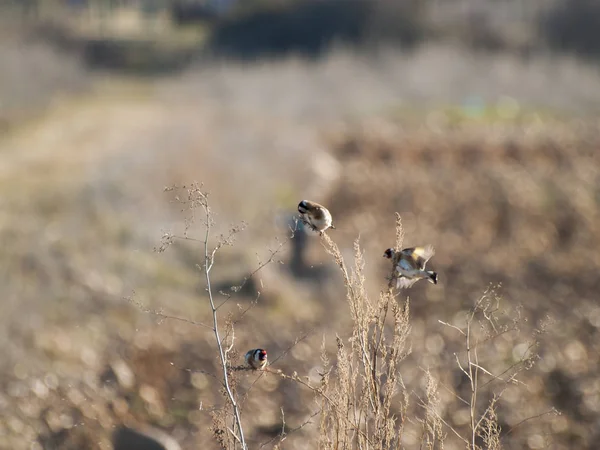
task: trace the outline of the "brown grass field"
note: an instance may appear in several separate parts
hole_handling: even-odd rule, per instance
[[[203,182],[215,215],[214,239],[244,220],[248,227],[217,253],[212,279],[216,297],[233,296],[218,312],[223,329],[235,321],[231,363],[238,366],[249,348],[266,347],[274,373],[233,372],[249,448],[335,448],[326,438],[331,430],[345,427],[339,411],[303,383],[319,385],[323,348],[333,366],[326,392],[345,399],[343,373],[361,368],[358,358],[346,370],[335,338],[351,349],[353,332],[352,300],[363,306],[364,296],[346,298],[348,284],[326,249],[333,245],[315,235],[294,245],[287,227],[301,198],[314,199],[330,207],[337,229],[328,233],[349,267],[354,259],[353,243],[359,236],[364,259],[364,291],[374,303],[387,286],[388,263],[381,254],[396,241],[395,212],[401,215],[405,246],[432,244],[437,249],[430,266],[439,273],[440,284],[419,283],[387,304],[410,305],[402,331],[408,338],[396,371],[404,386],[391,399],[390,412],[402,423],[401,448],[440,448],[439,425],[446,449],[466,448],[459,436],[470,437],[469,382],[456,364],[466,358],[464,338],[451,324],[464,330],[466,315],[490,285],[500,285],[489,298],[499,336],[481,345],[477,361],[494,376],[482,372],[475,410],[481,415],[495,395],[503,394],[496,406],[501,449],[594,449],[600,436],[599,330],[600,124],[596,118],[600,87],[597,69],[570,57],[539,56],[526,61],[507,54],[477,54],[448,45],[427,45],[410,54],[387,49],[366,56],[340,48],[315,63],[296,57],[252,64],[226,62],[195,66],[178,75],[156,79],[90,73],[64,55],[53,56],[47,48],[3,40],[1,51],[27,79],[4,77],[0,90],[12,99],[2,112],[6,125],[0,133],[0,238],[3,244],[0,260],[2,311],[0,318],[0,449],[110,449],[113,432],[120,426],[161,428],[186,448],[215,448],[224,415],[217,354],[212,331],[191,322],[210,322],[205,283],[197,266],[203,262],[200,242],[176,240],[164,253],[155,252],[164,233],[183,234],[185,215],[166,186]],[[273,261],[254,275],[239,294],[230,290],[272,256]],[[37,68],[48,62],[54,75],[52,84]],[[526,366],[511,383],[506,381],[523,359]],[[190,237],[203,237],[198,220],[189,230]],[[394,321],[389,315],[383,333],[391,339]]]

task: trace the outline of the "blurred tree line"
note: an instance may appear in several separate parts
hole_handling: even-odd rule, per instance
[[[499,2],[491,0],[180,0],[0,0],[0,9],[17,9],[27,19],[45,18],[47,11],[58,11],[62,18],[85,11],[95,11],[110,20],[111,15],[125,8],[139,11],[145,16],[166,15],[175,27],[204,26],[208,31],[208,38],[196,43],[197,52],[247,59],[295,53],[318,56],[335,44],[369,47],[383,43],[411,48],[426,40],[448,40],[478,49],[527,53],[548,50],[574,53],[585,58],[597,60],[600,56],[600,0],[507,0]],[[525,38],[515,40],[517,23],[525,32]]]

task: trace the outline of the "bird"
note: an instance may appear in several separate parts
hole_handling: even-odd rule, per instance
[[[245,361],[248,366],[255,370],[262,370],[266,367],[268,363],[266,350],[259,348],[255,349],[250,349],[245,355]]]
[[[383,256],[392,260],[394,271],[396,277],[396,288],[398,289],[411,287],[414,283],[421,279],[426,279],[433,284],[437,284],[438,280],[438,276],[436,272],[432,271],[427,271],[425,268],[427,263],[435,253],[433,246],[428,245],[424,247],[416,247],[406,248],[400,251],[389,248],[384,252]]]
[[[327,228],[336,229],[332,222],[332,216],[328,209],[318,203],[307,200],[302,200],[298,205],[298,211],[300,214],[302,220],[308,227],[314,231],[319,232],[320,236]]]

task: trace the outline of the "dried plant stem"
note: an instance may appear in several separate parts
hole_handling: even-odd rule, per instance
[[[316,387],[298,377],[295,373],[292,375],[287,375],[280,370],[278,371],[274,371],[267,368],[263,370],[265,371],[280,376],[280,377],[297,383],[307,388],[320,397],[329,403],[330,406],[337,410],[341,409],[342,405],[333,399],[324,392],[322,388]],[[358,432],[367,443],[371,445],[373,444],[366,432],[360,429],[360,422],[353,422],[344,416],[343,419],[353,430]]]
[[[265,442],[260,445],[259,450],[268,445],[277,439],[279,439],[279,444],[285,440],[287,436],[291,434],[301,430],[306,426],[312,423],[312,419],[321,413],[321,410],[319,409],[309,415],[309,416],[303,423],[296,427],[291,429],[287,429],[286,426],[283,409],[281,409],[282,417],[282,429],[279,435],[277,435]],[[277,444],[274,448],[278,448]]]
[[[535,348],[538,344],[536,340],[528,345],[518,361],[506,367],[497,375],[485,367],[485,363],[480,362],[479,350],[486,344],[510,332],[518,332],[521,317],[518,311],[516,317],[506,320],[502,320],[498,317],[500,297],[496,290],[500,287],[492,286],[486,290],[466,316],[465,325],[461,327],[438,320],[439,323],[458,332],[464,340],[466,358],[461,362],[459,355],[455,353],[456,364],[460,370],[469,381],[470,393],[469,397],[464,399],[456,394],[457,398],[468,405],[470,418],[469,425],[469,433],[463,438],[469,450],[479,450],[483,448],[490,450],[498,450],[502,448],[500,436],[501,429],[499,425],[496,407],[508,384],[523,385],[516,377],[521,371],[530,369],[537,357],[534,352]],[[478,402],[480,395],[492,382],[499,383],[502,387],[499,391],[493,392],[493,396],[484,411],[478,411]],[[448,423],[442,421],[454,434],[459,435]],[[536,330],[536,335],[544,331],[543,330]],[[484,442],[478,444],[478,439]]]
[[[346,340],[336,336],[337,350],[335,366],[330,366],[327,358],[322,356],[324,367],[330,367],[317,393],[326,400],[323,405],[320,448],[326,449],[355,448],[369,450],[398,448],[402,436],[408,399],[408,395],[399,372],[399,364],[411,352],[408,340],[410,332],[408,299],[403,306],[399,305],[391,289],[381,291],[377,300],[371,300],[366,289],[364,272],[365,262],[358,240],[354,241],[354,265],[350,269],[346,264],[338,245],[324,232],[321,237],[322,245],[341,271],[346,292],[346,298],[353,324],[352,335]],[[397,392],[404,396],[397,409],[391,405]],[[403,233],[400,220],[397,215],[397,240],[401,241]],[[386,321],[388,317],[393,318],[393,325],[386,333]]]
[[[211,228],[211,219],[210,210],[205,195],[202,204],[206,218],[206,227],[204,243],[204,262],[203,269],[207,285],[206,290],[208,295],[212,313],[213,325],[213,330],[218,350],[223,374],[223,384],[228,397],[233,409],[235,423],[237,430],[231,431],[234,437],[239,443],[243,450],[248,449],[244,437],[239,407],[230,385],[229,381],[226,351],[223,347],[223,344],[220,337],[217,313],[218,309],[215,304],[212,292],[210,274],[212,268],[214,263],[214,259],[217,248],[210,252],[208,246]]]
[[[466,336],[466,343],[468,366],[468,375],[470,382],[471,389],[470,408],[471,438],[471,445],[473,450],[476,450],[476,444],[475,442],[477,434],[476,417],[476,407],[478,388],[478,363],[476,349],[474,351],[471,346],[471,324],[476,310],[474,309],[468,322]],[[475,365],[473,362],[473,355],[475,359]]]

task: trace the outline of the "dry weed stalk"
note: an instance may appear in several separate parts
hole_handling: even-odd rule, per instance
[[[496,407],[505,389],[510,385],[524,385],[517,378],[518,374],[525,370],[529,370],[538,358],[536,351],[538,344],[537,339],[533,339],[515,362],[496,374],[486,368],[480,359],[479,355],[483,346],[491,344],[499,337],[512,332],[518,333],[520,324],[522,320],[520,309],[517,309],[516,315],[511,318],[507,316],[503,318],[499,315],[501,298],[498,292],[500,285],[489,287],[477,301],[467,315],[464,327],[460,327],[439,321],[443,325],[451,328],[460,334],[464,339],[465,349],[462,356],[455,353],[456,364],[469,382],[470,393],[468,399],[458,398],[469,407],[469,437],[462,437],[470,450],[500,450],[502,447]],[[493,384],[500,387],[492,394],[492,398],[481,413],[479,399],[484,389],[491,390]],[[456,435],[460,437],[460,434],[446,423]],[[536,335],[544,330],[536,330]]]
[[[409,394],[399,373],[399,365],[411,352],[410,343],[409,298],[402,304],[394,293],[394,274],[392,270],[389,287],[380,293],[377,301],[371,301],[365,287],[364,256],[357,239],[354,244],[354,267],[349,270],[337,245],[324,232],[321,243],[341,270],[353,324],[352,335],[347,341],[336,335],[337,351],[335,364],[330,363],[323,344],[321,359],[323,367],[320,384],[316,387],[294,373],[290,375],[268,368],[263,371],[300,384],[315,392],[321,408],[299,427],[286,432],[285,417],[282,410],[282,428],[277,446],[281,445],[287,434],[302,428],[317,414],[321,414],[319,449],[367,449],[379,450],[400,448],[409,402]],[[537,340],[531,343],[518,361],[496,374],[484,367],[479,358],[479,349],[504,334],[519,330],[520,309],[515,319],[503,320],[498,316],[500,299],[496,286],[488,289],[469,312],[463,328],[440,321],[445,326],[452,328],[464,338],[465,346],[464,356],[455,353],[456,363],[470,383],[470,398],[465,399],[455,394],[458,399],[469,406],[470,416],[469,436],[463,436],[442,418],[438,409],[440,401],[436,381],[429,371],[425,371],[426,383],[425,399],[419,401],[423,409],[421,447],[431,450],[444,448],[444,426],[448,427],[471,450],[498,450],[502,448],[496,406],[507,385],[520,383],[515,376],[522,371],[528,369],[535,363]],[[203,243],[204,263],[198,267],[203,273],[212,314],[212,326],[148,310],[164,319],[176,319],[212,329],[217,346],[222,374],[222,393],[232,407],[231,426],[227,414],[217,410],[213,412],[213,435],[222,448],[247,448],[241,421],[241,401],[237,400],[235,372],[249,369],[243,366],[231,366],[229,360],[234,354],[234,326],[239,320],[228,316],[224,338],[220,332],[217,312],[230,299],[230,295],[219,305],[214,301],[210,276],[217,251],[225,245],[232,245],[235,237],[244,227],[233,227],[228,235],[219,237],[211,250],[209,243],[211,229],[214,223],[207,195],[197,183],[187,188],[186,199],[175,198],[192,213],[186,221],[183,237],[166,233],[158,251],[164,251],[176,238]],[[199,208],[203,212],[202,221],[205,231],[203,239],[191,238],[188,233]],[[489,389],[494,382],[500,385],[481,414],[479,397],[483,389]],[[400,215],[396,213],[396,248],[401,250],[404,236]],[[283,246],[284,242],[243,283],[270,262]],[[398,393],[402,398],[393,404]]]
[[[325,371],[321,385],[316,391],[323,399],[321,425],[320,447],[328,449],[352,448],[369,449],[400,448],[409,395],[398,370],[398,365],[410,352],[408,340],[411,328],[409,321],[409,301],[400,307],[393,293],[394,272],[391,276],[388,290],[380,293],[378,303],[371,302],[365,289],[364,260],[358,241],[354,245],[354,269],[349,271],[338,247],[325,233],[322,238],[324,246],[342,272],[353,325],[349,350],[341,338],[337,337],[337,354],[335,371],[324,354],[323,359]],[[425,399],[419,402],[423,410],[421,448],[443,449],[446,436],[442,427],[447,426],[470,450],[498,450],[502,448],[496,406],[507,386],[511,384],[523,385],[516,377],[519,373],[532,367],[538,357],[535,351],[539,342],[534,337],[517,361],[495,374],[483,366],[479,356],[481,347],[508,333],[517,332],[522,319],[520,308],[513,317],[500,315],[500,298],[497,286],[487,289],[468,313],[464,328],[440,322],[461,334],[465,343],[464,357],[455,354],[458,366],[469,381],[470,395],[466,400],[455,394],[458,399],[469,406],[470,423],[468,436],[463,436],[442,418],[438,410],[440,400],[436,381],[429,371],[425,371],[426,383]],[[401,250],[404,236],[400,215],[396,213],[396,248]],[[482,413],[479,397],[484,391],[493,395]],[[398,412],[392,409],[392,400],[398,391],[403,395]],[[386,332],[385,323],[389,312],[393,318],[393,327]]]
[[[181,189],[185,191],[185,197],[175,196],[174,201],[184,206],[181,212],[186,212],[185,225],[182,237],[171,233],[164,233],[160,246],[156,251],[163,252],[177,239],[199,242],[203,245],[203,263],[196,266],[203,274],[206,284],[206,289],[212,316],[212,326],[200,325],[212,328],[218,353],[222,376],[222,392],[232,408],[233,421],[230,427],[227,422],[227,415],[220,411],[213,411],[213,435],[222,448],[235,448],[239,446],[244,450],[248,448],[245,439],[241,419],[241,413],[239,403],[236,398],[235,387],[235,380],[232,376],[229,360],[235,356],[234,343],[235,337],[233,323],[233,318],[229,317],[226,322],[226,332],[222,338],[219,325],[218,310],[224,303],[217,305],[213,295],[210,275],[214,265],[217,252],[223,247],[233,245],[236,235],[245,228],[245,224],[232,227],[227,235],[220,235],[214,244],[210,242],[211,234],[214,224],[214,215],[209,205],[208,194],[200,183],[193,183],[189,186],[165,188],[165,191],[175,191]],[[199,239],[190,236],[190,228],[199,221],[204,228],[204,237]],[[160,312],[161,318],[183,320],[177,317],[167,315]],[[190,323],[196,324],[196,322],[185,320]],[[197,217],[199,212],[201,216]]]
[[[421,447],[430,450],[434,450],[437,442],[439,450],[444,449],[444,442],[445,436],[443,432],[443,422],[438,412],[438,408],[440,401],[438,390],[437,382],[429,370],[425,370],[426,385],[425,400],[421,405],[424,410],[424,417],[422,420],[423,428],[423,432],[421,440]]]
[[[229,361],[237,359],[238,355],[234,347],[235,333],[235,326],[257,302],[261,294],[235,317],[230,315],[225,322],[225,333],[220,332],[218,312],[232,297],[232,293],[220,292],[225,298],[217,303],[214,297],[210,275],[214,265],[217,252],[223,247],[233,245],[236,235],[245,229],[245,223],[231,228],[227,234],[220,235],[211,246],[210,242],[211,234],[214,224],[214,214],[209,206],[208,193],[202,190],[203,186],[195,182],[188,186],[179,187],[175,186],[165,188],[165,192],[186,192],[182,197],[176,193],[173,201],[183,206],[181,212],[185,213],[183,234],[179,235],[168,232],[163,233],[160,245],[154,250],[159,253],[166,251],[177,239],[202,244],[203,252],[203,263],[196,266],[204,276],[212,318],[212,324],[207,324],[188,319],[167,314],[161,310],[156,310],[145,307],[141,302],[132,298],[127,299],[145,312],[155,315],[162,320],[175,320],[210,329],[214,334],[222,373],[221,392],[231,407],[231,425],[228,424],[228,414],[225,410],[215,409],[211,411],[213,421],[212,430],[214,438],[222,448],[236,448],[240,447],[244,450],[248,448],[245,439],[241,421],[241,408],[244,399],[238,399],[235,372],[254,370],[244,365],[238,366],[231,365]],[[290,229],[290,234],[283,240],[277,239],[276,249],[269,249],[269,254],[265,261],[258,261],[258,267],[245,277],[239,285],[230,287],[233,294],[239,293],[247,282],[266,266],[277,261],[276,257],[294,237],[298,224]],[[199,239],[190,235],[191,228],[199,222],[204,228],[204,236]],[[294,345],[307,336],[295,340]],[[297,428],[302,429],[306,423]],[[281,442],[285,437],[281,435]]]
[[[233,410],[234,420],[234,429],[227,428],[231,435],[241,446],[243,450],[247,450],[241,419],[241,413],[230,380],[230,373],[228,369],[228,355],[233,348],[234,338],[233,328],[229,320],[229,346],[221,339],[217,312],[218,308],[213,297],[210,274],[214,265],[216,252],[225,245],[232,245],[236,234],[244,229],[244,225],[232,228],[227,236],[221,236],[214,247],[210,250],[209,243],[211,229],[214,224],[214,220],[208,200],[208,194],[202,190],[202,186],[194,182],[187,190],[187,199],[182,202],[187,205],[188,209],[192,214],[190,219],[186,220],[184,235],[187,239],[189,229],[196,218],[195,213],[199,207],[204,215],[202,222],[205,228],[205,233],[202,241],[204,253],[204,264],[200,267],[203,271],[206,283],[206,289],[211,309],[213,330],[218,351],[223,377],[223,388]]]
[[[337,337],[337,355],[335,369],[335,378],[331,376],[333,368],[324,356],[325,373],[320,390],[325,399],[322,404],[320,447],[326,449],[357,448],[366,449],[378,449],[399,448],[405,415],[408,404],[408,395],[399,374],[398,365],[410,352],[408,341],[410,332],[408,299],[403,306],[399,305],[391,290],[381,292],[376,303],[370,299],[365,288],[364,259],[358,240],[354,244],[354,269],[349,271],[338,247],[325,233],[322,238],[324,248],[334,259],[341,271],[346,289],[346,296],[353,323],[353,329],[349,349],[342,338]],[[403,234],[401,223],[398,215],[397,226],[397,245],[401,247]],[[403,396],[399,410],[392,408],[392,401],[400,391]],[[393,323],[391,330],[386,330],[385,325],[389,314]]]

